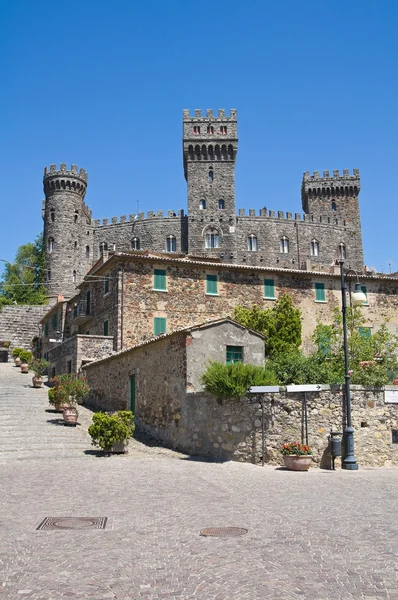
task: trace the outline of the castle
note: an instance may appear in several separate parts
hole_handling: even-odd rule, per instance
[[[75,295],[76,287],[99,258],[109,251],[151,251],[179,256],[191,256],[221,263],[320,271],[327,269],[342,254],[353,269],[363,270],[363,253],[359,206],[360,176],[357,168],[351,176],[348,170],[338,171],[309,174],[304,172],[302,183],[302,207],[304,214],[261,209],[257,215],[255,210],[236,209],[234,175],[238,146],[236,110],[231,109],[228,117],[221,108],[216,115],[209,109],[204,116],[198,109],[192,117],[188,109],[183,111],[183,164],[188,190],[187,215],[183,210],[171,211],[165,216],[162,211],[134,214],[102,220],[93,220],[91,211],[84,202],[87,186],[87,172],[73,164],[69,171],[63,163],[58,170],[55,164],[45,168],[43,181],[45,196],[43,203],[44,237],[46,252],[46,282],[49,298],[53,300],[60,294],[68,299]]]

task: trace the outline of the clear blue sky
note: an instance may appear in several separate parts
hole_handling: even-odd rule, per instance
[[[186,187],[182,166],[181,137],[183,108],[237,108],[239,121],[239,148],[236,173],[237,207],[301,212],[300,188],[303,171],[359,168],[361,172],[361,211],[366,264],[385,272],[398,270],[396,243],[397,162],[398,30],[398,4],[391,0],[316,0],[235,0],[206,3],[176,1],[96,0],[1,0],[0,32],[1,64],[1,219],[0,258],[12,261],[18,245],[31,241],[41,229],[42,173],[47,164],[64,162],[86,168],[90,177],[86,201],[96,218],[116,216],[142,211],[186,208]]]

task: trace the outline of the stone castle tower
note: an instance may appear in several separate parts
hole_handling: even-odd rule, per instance
[[[92,264],[93,250],[93,235],[91,221],[91,214],[84,202],[87,184],[87,174],[83,168],[78,171],[77,165],[72,165],[70,170],[66,170],[66,164],[62,163],[58,171],[56,165],[52,165],[44,170],[43,182],[45,197],[43,209],[44,229],[44,241],[46,249],[46,282],[49,298],[54,300],[60,292],[67,297],[73,296],[76,292],[76,286],[83,278]]]
[[[188,254],[217,256],[229,262],[237,259],[236,242],[236,213],[234,172],[238,146],[236,110],[232,109],[228,118],[223,110],[219,110],[215,117],[212,110],[207,110],[206,116],[202,116],[201,110],[195,110],[195,117],[190,117],[189,110],[185,110],[183,116],[183,146],[184,172],[188,187]]]

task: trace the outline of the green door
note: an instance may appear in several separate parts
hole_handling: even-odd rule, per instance
[[[130,409],[135,415],[135,409],[136,389],[136,376],[131,374],[130,379]]]

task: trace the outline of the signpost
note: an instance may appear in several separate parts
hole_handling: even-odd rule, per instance
[[[318,392],[322,390],[323,386],[319,384],[305,384],[303,385],[287,385],[286,389],[288,393],[302,392],[304,393],[303,404],[303,416],[306,445],[308,445],[308,422],[307,401],[306,392]]]
[[[269,393],[279,393],[280,391],[279,386],[252,386],[248,391],[249,394],[261,394],[261,400],[262,422],[262,467],[265,463],[265,431],[264,408],[264,394]]]

